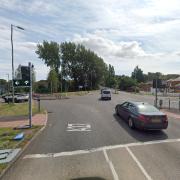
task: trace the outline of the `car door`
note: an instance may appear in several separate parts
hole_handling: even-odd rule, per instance
[[[128,107],[129,103],[127,102],[123,103],[121,106],[120,104],[119,110],[120,111],[118,111],[120,115],[123,119],[127,119],[128,111]]]
[[[129,116],[131,116],[134,120],[137,116],[137,109],[134,105],[130,103],[128,107],[129,111]]]

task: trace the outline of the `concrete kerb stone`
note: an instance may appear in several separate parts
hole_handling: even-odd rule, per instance
[[[47,124],[48,119],[48,115],[47,111],[45,111],[46,117],[45,123],[43,127],[37,132],[36,133],[28,143],[27,141],[27,143],[17,155],[8,165],[2,172],[0,175],[0,179],[3,177],[14,164],[21,156],[29,146],[36,138],[45,128]]]

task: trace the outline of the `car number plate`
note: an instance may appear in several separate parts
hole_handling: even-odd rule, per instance
[[[161,121],[161,119],[157,118],[152,118],[151,122],[152,121],[154,123],[160,123]]]

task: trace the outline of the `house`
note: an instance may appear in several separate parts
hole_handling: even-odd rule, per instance
[[[151,81],[149,81],[145,83],[140,83],[138,87],[139,87],[140,91],[150,92],[153,85],[153,82]]]
[[[172,92],[179,93],[180,91],[180,75],[178,78],[172,79],[167,80],[167,82],[168,92]]]

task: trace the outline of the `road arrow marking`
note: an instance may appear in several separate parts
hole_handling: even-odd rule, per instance
[[[91,125],[89,124],[81,124],[75,123],[77,124],[72,124],[68,123],[67,130],[68,131],[91,131]]]

